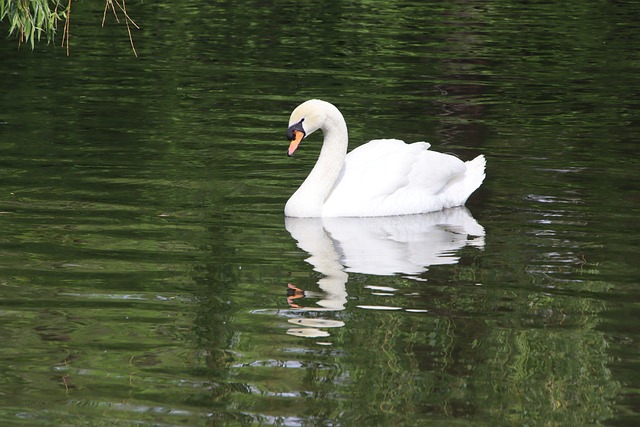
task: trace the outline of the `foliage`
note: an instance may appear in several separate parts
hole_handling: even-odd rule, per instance
[[[68,16],[68,12],[71,2],[69,1],[68,7],[64,7],[60,0],[0,0],[0,22],[7,18],[9,25],[9,35],[13,36],[17,35],[20,44],[25,43],[29,43],[33,49],[36,41],[40,41],[42,35],[44,34],[49,42],[53,40],[58,24],[62,20],[67,20]]]
[[[64,26],[61,44],[66,47],[68,56],[70,49],[69,43],[71,16],[72,0],[59,0],[0,0],[0,22],[6,18],[9,23],[9,35],[18,37],[19,44],[26,43],[30,44],[33,50],[36,41],[40,41],[44,33],[48,42],[53,41],[60,21],[64,21]],[[102,26],[104,26],[108,10],[112,11],[116,22],[120,22],[118,11],[123,14],[133,52],[137,56],[132,37],[130,24],[140,29],[128,14],[126,8],[126,0],[105,0],[105,5],[102,22]]]

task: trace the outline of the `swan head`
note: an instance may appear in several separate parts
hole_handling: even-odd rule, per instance
[[[317,130],[325,127],[330,118],[335,117],[339,117],[341,121],[344,121],[340,112],[335,106],[327,102],[315,99],[304,102],[294,109],[290,117],[287,133],[287,137],[290,143],[287,155],[289,156],[293,155],[302,140]]]

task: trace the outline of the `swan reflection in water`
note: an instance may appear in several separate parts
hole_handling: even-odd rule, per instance
[[[288,302],[291,307],[308,311],[336,311],[344,309],[347,299],[346,285],[349,273],[360,273],[374,275],[398,275],[417,276],[427,270],[429,266],[455,264],[460,260],[456,252],[466,246],[483,248],[485,231],[464,206],[426,214],[385,217],[355,218],[301,218],[285,217],[285,226],[300,248],[310,255],[306,260],[315,270],[324,276],[317,282],[323,294],[319,295],[301,290],[294,284],[288,283]],[[319,319],[297,318],[288,321],[307,328],[291,329],[287,333],[304,336],[326,336],[330,334],[316,328],[338,327],[343,326],[342,322]],[[295,301],[304,296],[316,296],[320,298],[314,307],[302,307]]]

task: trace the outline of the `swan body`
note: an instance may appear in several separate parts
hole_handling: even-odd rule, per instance
[[[303,139],[319,129],[324,133],[324,140],[318,160],[306,179],[286,203],[285,215],[289,217],[370,217],[426,213],[463,205],[471,194],[480,186],[485,177],[485,159],[482,154],[470,161],[464,162],[454,156],[429,150],[430,144],[423,142],[408,144],[396,139],[385,139],[373,140],[353,150],[347,156],[348,134],[346,123],[340,111],[332,104],[319,100],[309,100],[298,106],[291,114],[287,135],[290,141],[289,156],[293,154]]]

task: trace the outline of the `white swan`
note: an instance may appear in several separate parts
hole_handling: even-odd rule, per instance
[[[413,214],[437,211],[447,208],[464,205],[467,199],[481,184],[485,177],[485,157],[481,155],[466,163],[453,156],[428,150],[431,144],[423,142],[408,144],[396,139],[373,140],[355,149],[347,155],[348,135],[346,123],[340,111],[332,104],[319,100],[308,100],[297,107],[291,114],[287,135],[290,142],[288,156],[292,155],[303,139],[319,129],[324,133],[324,141],[318,160],[306,179],[286,203],[285,215],[291,217],[362,217]]]

